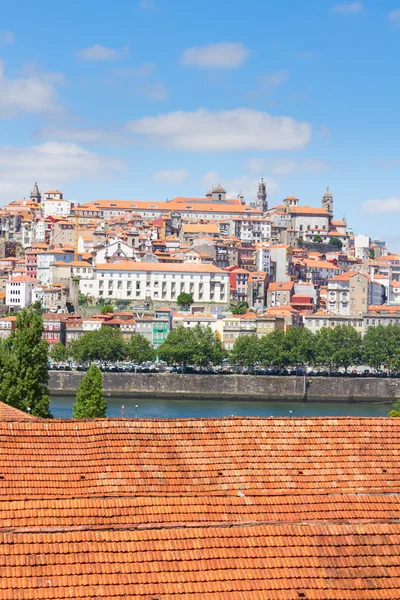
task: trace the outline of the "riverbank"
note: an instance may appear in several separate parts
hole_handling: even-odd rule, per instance
[[[325,400],[340,402],[393,402],[400,397],[400,379],[320,377],[304,378],[305,377],[286,376],[204,375],[165,373],[103,373],[103,388],[106,396],[149,398],[173,398],[234,400],[270,400],[319,402]],[[51,371],[49,387],[52,394],[61,395],[74,395],[84,372]]]

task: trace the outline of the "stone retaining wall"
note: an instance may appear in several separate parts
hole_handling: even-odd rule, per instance
[[[185,398],[259,400],[277,399],[284,400],[304,400],[304,377],[286,376],[207,375],[188,375],[164,373],[151,374],[113,373],[103,373],[103,386],[106,395],[124,397]],[[328,400],[350,402],[372,401],[387,402],[400,398],[400,379],[358,378],[343,378],[313,377],[307,379],[307,401]],[[84,372],[74,372],[52,371],[50,375],[50,389],[52,394],[67,395],[74,395]]]

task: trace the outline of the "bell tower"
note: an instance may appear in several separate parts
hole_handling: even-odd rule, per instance
[[[256,204],[256,208],[261,211],[266,212],[268,210],[267,191],[266,185],[263,179],[262,177],[258,185],[257,200]]]
[[[332,194],[329,189],[329,187],[327,187],[327,189],[322,198],[322,208],[326,208],[327,212],[332,219],[333,216],[333,198]]]

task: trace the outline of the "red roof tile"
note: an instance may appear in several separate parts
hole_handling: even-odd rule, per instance
[[[185,599],[210,598],[231,600],[360,599],[399,598],[400,494],[400,419],[363,418],[309,418],[287,419],[238,418],[203,420],[105,420],[0,422],[0,600],[15,598],[30,600],[79,598],[86,599]]]

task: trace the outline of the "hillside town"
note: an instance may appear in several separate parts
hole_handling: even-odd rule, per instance
[[[0,338],[6,338],[15,327],[15,312],[38,302],[44,310],[45,336],[51,346],[60,342],[68,345],[86,332],[106,326],[119,328],[126,340],[135,333],[142,333],[156,349],[162,344],[171,329],[181,324],[187,327],[206,325],[216,332],[227,351],[232,348],[238,336],[249,333],[260,336],[277,329],[285,331],[292,326],[301,326],[315,333],[324,327],[349,324],[364,336],[369,327],[400,323],[400,256],[390,253],[384,241],[371,239],[366,234],[355,234],[345,218],[334,218],[334,197],[327,187],[319,206],[304,205],[291,194],[276,206],[269,206],[265,181],[260,180],[254,202],[247,203],[242,195],[231,199],[221,185],[214,187],[203,197],[179,197],[163,202],[104,200],[75,204],[64,197],[63,191],[52,189],[42,193],[36,182],[28,199],[13,201],[0,210]],[[176,302],[180,294],[189,294],[190,304],[182,310]],[[113,306],[113,313],[100,314],[104,304]]]

